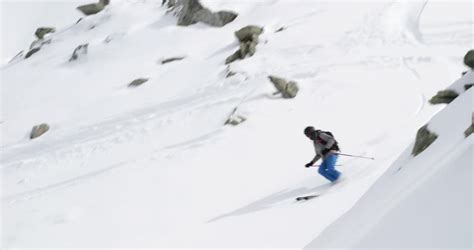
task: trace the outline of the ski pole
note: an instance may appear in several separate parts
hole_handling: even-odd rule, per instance
[[[373,157],[369,157],[354,155],[341,153],[337,153],[337,155],[347,156],[351,157],[362,158],[366,159],[375,160],[375,158]]]

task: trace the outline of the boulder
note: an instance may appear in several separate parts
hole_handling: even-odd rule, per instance
[[[454,100],[458,95],[459,94],[452,90],[441,90],[443,91],[439,91],[436,95],[432,97],[429,101],[432,104],[448,104]]]
[[[33,127],[31,132],[30,135],[30,139],[34,139],[42,135],[47,132],[50,128],[48,124],[42,123],[44,124],[37,125]]]
[[[188,26],[200,22],[205,23],[211,26],[221,27],[232,21],[237,17],[236,13],[228,11],[221,11],[214,13],[208,9],[202,6],[199,0],[178,0],[174,2],[170,1],[168,3],[168,7],[172,7],[177,10],[178,22],[176,23],[180,26]]]
[[[464,64],[471,68],[472,69],[474,69],[474,50],[471,50],[467,52],[464,58]]]
[[[413,156],[416,156],[422,152],[427,148],[436,140],[438,136],[434,133],[430,131],[429,132],[428,125],[425,125],[419,129],[417,133],[414,147],[412,153]]]
[[[258,39],[258,36],[262,34],[264,30],[262,29],[264,28],[257,26],[253,25],[249,25],[247,26],[242,28],[234,33],[240,42],[251,41]]]
[[[86,15],[93,15],[98,13],[104,9],[110,2],[110,0],[101,0],[97,3],[89,4],[78,6],[77,9]]]
[[[130,87],[137,87],[141,85],[149,80],[148,78],[139,78],[134,80],[127,86]]]
[[[282,78],[274,76],[269,76],[270,81],[272,82],[277,90],[278,91],[274,93],[274,95],[279,94],[281,93],[283,98],[292,98],[296,97],[297,93],[298,93],[299,89],[296,82],[292,81],[288,81]]]
[[[82,57],[86,56],[88,52],[88,44],[82,44],[84,45],[80,45],[74,50],[73,54],[69,60],[70,62],[73,61],[77,60]]]
[[[258,39],[259,35],[263,33],[263,28],[258,26],[252,25],[244,27],[234,33],[239,41],[239,49],[230,56],[226,58],[225,64],[229,64],[239,59],[243,59],[249,56],[253,56],[256,52],[256,47],[258,43]]]
[[[38,28],[35,32],[36,37],[39,39],[43,39],[46,34],[50,33],[54,33],[56,31],[55,28],[51,27],[42,27]]]

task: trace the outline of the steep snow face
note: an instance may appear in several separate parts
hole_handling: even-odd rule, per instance
[[[204,1],[213,11],[228,10],[240,13],[236,20],[219,29],[200,24],[184,27],[175,26],[176,19],[161,6],[161,1],[114,1],[102,12],[51,34],[51,42],[30,58],[13,62],[2,68],[1,150],[2,186],[2,247],[281,247],[302,248],[351,207],[412,141],[415,131],[440,110],[439,106],[426,106],[426,100],[458,77],[465,69],[461,62],[472,41],[470,2],[455,4],[395,1],[354,2],[270,1]],[[303,165],[314,157],[312,145],[301,132],[307,124],[333,132],[345,153],[374,156],[374,161],[340,156],[338,169],[346,175],[346,181],[334,187],[318,175],[316,168],[305,169]],[[255,55],[227,66],[223,62],[239,47],[233,32],[249,24],[265,27]],[[271,95],[275,91],[267,75],[275,75],[298,82],[301,91],[295,99],[283,100]],[[27,135],[33,126],[44,122],[50,125],[51,130],[37,139],[29,140]],[[237,127],[224,127],[224,123],[234,109],[248,120]],[[88,55],[70,63],[69,59],[75,48],[88,43]],[[306,203],[295,203],[294,197],[308,193],[324,193],[321,197]],[[147,82],[137,88],[127,88],[128,84],[138,78],[149,78]],[[161,64],[162,59],[184,57],[181,61]],[[229,71],[238,73],[231,78],[225,77]]]
[[[465,138],[463,131],[470,126],[472,122],[471,117],[474,106],[473,101],[473,92],[472,88],[457,98],[428,122],[429,129],[438,135],[438,139],[418,156],[414,158],[411,154],[413,144],[409,146],[388,170],[351,210],[331,226],[305,248],[332,248],[336,247],[353,248],[414,248],[472,249],[473,244],[472,217],[473,191],[472,187],[473,167],[473,143],[472,136]],[[472,77],[474,72],[470,71],[463,79]],[[459,84],[458,79],[453,85]]]
[[[2,37],[1,54],[2,66],[8,62],[11,58],[21,51],[27,49],[35,38],[34,33],[38,27],[53,27],[60,29],[70,26],[78,20],[83,15],[74,8],[85,3],[95,2],[88,0],[77,0],[73,1],[63,0],[2,0],[0,4],[0,10],[2,15],[1,22],[1,31]]]

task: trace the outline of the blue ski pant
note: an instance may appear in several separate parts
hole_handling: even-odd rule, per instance
[[[335,169],[336,162],[338,157],[339,156],[335,154],[331,154],[325,158],[319,168],[319,173],[327,179],[332,182],[336,181],[339,177],[341,173]]]

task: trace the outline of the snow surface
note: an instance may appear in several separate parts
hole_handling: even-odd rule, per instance
[[[202,2],[214,10],[233,10],[240,14],[235,21],[219,29],[200,24],[186,27],[175,26],[176,18],[166,12],[159,1],[114,1],[102,12],[60,30],[51,36],[52,41],[29,59],[10,63],[2,68],[1,134],[2,204],[2,247],[213,247],[234,248],[243,247],[304,248],[332,223],[349,210],[412,142],[418,128],[430,120],[444,105],[432,106],[427,104],[428,99],[460,77],[463,56],[472,46],[472,2],[384,1],[365,2],[281,1],[209,1]],[[340,156],[339,165],[347,180],[333,187],[313,169],[305,169],[304,164],[313,158],[312,145],[301,132],[307,124],[333,131],[345,153],[376,157],[374,161]],[[228,70],[223,61],[239,47],[233,32],[249,23],[265,27],[255,56],[233,63],[229,68],[238,75],[225,79]],[[285,100],[272,97],[274,89],[266,77],[271,74],[297,81],[301,91],[295,99]],[[51,125],[51,130],[36,140],[27,139],[32,127],[44,121]],[[237,106],[237,113],[246,117],[247,121],[236,127],[222,125]],[[89,43],[88,56],[74,62],[68,62],[75,47]],[[320,198],[297,204],[293,199],[301,194],[325,192]],[[465,158],[455,158],[473,146],[465,142],[452,154],[453,160],[465,163]],[[151,78],[143,86],[131,89],[126,87],[132,80],[142,77]],[[161,65],[161,59],[185,55],[184,60]],[[284,31],[275,33],[283,25]]]
[[[472,181],[473,173],[473,145],[472,136],[465,138],[463,131],[472,123],[471,116],[473,108],[473,88],[458,97],[443,110],[434,116],[429,123],[428,128],[438,135],[438,139],[417,157],[411,156],[412,144],[405,151],[357,204],[345,215],[321,234],[315,241],[308,245],[306,249],[317,249],[341,247],[361,249],[372,248],[415,248],[472,249],[473,244],[472,215],[473,207],[472,203],[473,199]]]

